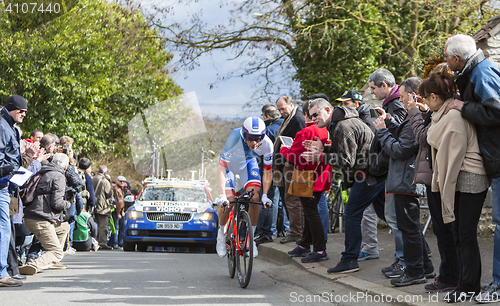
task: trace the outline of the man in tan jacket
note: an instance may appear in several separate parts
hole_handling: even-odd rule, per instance
[[[111,213],[111,205],[110,200],[113,194],[111,184],[105,177],[107,170],[107,166],[101,164],[98,169],[98,174],[93,177],[93,185],[95,193],[95,201],[94,218],[98,226],[98,241],[100,249],[107,250],[112,249],[112,247],[108,246],[106,242],[107,238],[108,224]]]

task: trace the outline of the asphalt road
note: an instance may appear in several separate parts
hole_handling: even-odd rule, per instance
[[[221,259],[215,254],[152,252],[124,252],[119,250],[79,253],[64,258],[63,263],[69,266],[67,270],[46,270],[39,274],[29,277],[22,287],[12,288],[0,288],[0,297],[1,305],[102,305],[283,305],[361,305],[358,301],[353,302],[351,290],[309,273],[292,265],[280,266],[265,261],[255,260],[251,281],[247,289],[240,288],[236,279],[232,279],[228,276],[226,259]],[[335,303],[336,297],[340,303]],[[347,300],[350,294],[351,300]]]

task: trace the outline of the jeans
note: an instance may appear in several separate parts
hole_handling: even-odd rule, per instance
[[[496,285],[500,285],[500,177],[491,179],[492,199],[492,221],[495,226],[494,239],[493,267],[493,281]]]
[[[70,223],[69,238],[69,243],[72,248],[73,245],[73,233],[76,221]],[[76,205],[74,204],[72,204],[70,208],[70,214],[76,217],[75,218],[76,220],[77,212]]]
[[[123,245],[123,240],[125,225],[125,219],[123,218],[119,219],[116,212],[114,210],[112,213],[113,223],[115,228],[115,232],[114,234],[112,233],[109,238],[108,245],[114,247],[122,247]]]
[[[365,209],[381,195],[379,194],[384,193],[385,181],[369,187],[364,180],[360,182],[356,181],[351,189],[348,202],[346,204],[344,213],[345,223],[345,250],[342,254],[342,261],[357,259],[359,255],[362,240],[361,229],[361,220]]]
[[[433,232],[436,235],[438,248],[441,260],[439,270],[438,280],[443,283],[454,285],[458,284],[459,274],[457,251],[454,240],[453,227],[454,222],[445,224],[442,217],[441,197],[439,192],[432,192],[431,187],[426,185],[429,211],[431,216]]]
[[[272,237],[273,235],[272,227],[276,228],[275,224],[277,217],[278,211],[279,193],[277,187],[271,186],[267,194],[270,200],[272,200],[272,207],[268,208],[260,207],[260,212],[256,230],[256,235],[261,236]]]
[[[324,238],[324,229],[318,210],[318,203],[322,193],[324,196],[324,192],[314,192],[311,198],[300,197],[301,203],[303,207],[304,217],[304,225],[301,239],[299,245],[305,248],[309,248],[313,244],[313,252],[326,251],[326,242]]]
[[[387,194],[385,205],[385,218],[387,223],[391,229],[395,243],[395,257],[400,260],[400,264],[404,264],[403,245],[403,241],[402,234],[397,225],[395,205],[394,198],[394,194]]]
[[[7,259],[8,255],[11,236],[11,228],[9,211],[10,199],[9,193],[7,187],[0,189],[0,279],[8,276],[9,275],[7,271],[8,264]]]
[[[324,192],[322,192],[322,194],[319,200],[318,205],[318,210],[324,230],[325,236],[325,240],[328,240],[328,222],[329,224],[328,215],[328,206],[326,200],[326,196]]]
[[[480,252],[477,237],[477,228],[482,209],[487,192],[487,190],[475,194],[469,193],[455,192],[454,214],[455,212],[454,231],[455,241],[458,254],[459,270],[459,280],[457,290],[464,292],[475,292],[476,294],[480,292],[481,266]]]
[[[394,194],[394,198],[396,211],[397,223],[399,229],[402,233],[403,243],[403,251],[406,265],[405,274],[411,277],[421,277],[426,273],[430,273],[434,271],[433,265],[428,256],[423,235],[421,230],[420,221],[420,205],[418,199],[418,197],[404,194]]]

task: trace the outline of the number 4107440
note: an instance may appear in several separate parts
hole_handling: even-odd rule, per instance
[[[45,13],[54,13],[58,14],[60,11],[60,3],[45,3],[45,7],[43,3],[9,3],[7,6],[5,11],[9,13],[15,13],[19,14],[20,13],[24,14]]]

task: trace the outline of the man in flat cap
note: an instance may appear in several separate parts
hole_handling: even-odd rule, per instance
[[[13,166],[16,170],[22,163],[20,149],[20,137],[18,129],[14,125],[22,122],[27,113],[27,103],[25,99],[17,94],[8,98],[4,107],[0,112],[0,167]],[[11,232],[11,228],[9,211],[10,199],[10,194],[14,192],[16,186],[11,184],[10,189],[8,177],[0,178],[0,286],[22,286],[22,281],[10,277],[7,271],[8,264],[7,263]]]

